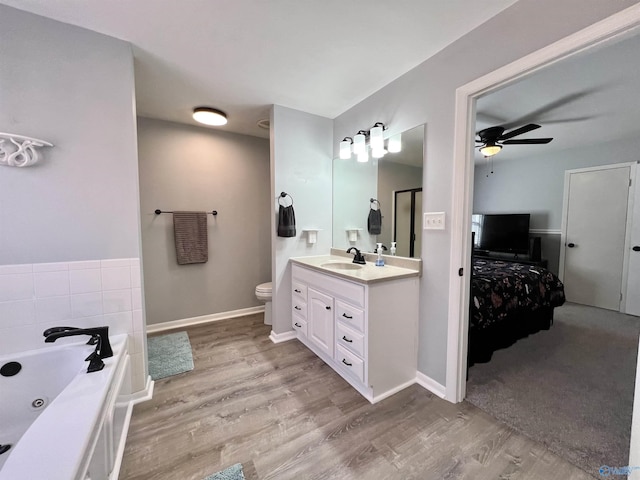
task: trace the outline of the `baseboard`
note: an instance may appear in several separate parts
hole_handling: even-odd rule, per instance
[[[415,382],[421,386],[437,396],[444,399],[446,391],[446,387],[424,374],[420,372],[416,372],[416,378]]]
[[[149,375],[147,377],[145,387],[144,389],[134,393],[129,397],[129,401],[134,405],[152,399],[154,388],[154,382]]]
[[[374,404],[391,396],[412,385],[416,383],[416,380],[411,380],[378,395],[370,400],[372,404]]]
[[[269,336],[269,337],[272,342],[276,344],[279,343],[285,342],[297,338],[297,335],[295,331],[291,331],[279,334],[278,334],[273,331],[272,330]]]
[[[218,321],[260,313],[264,313],[264,305],[235,310],[202,316],[188,318],[156,324],[147,325],[146,333],[154,333],[181,328],[205,324]]]

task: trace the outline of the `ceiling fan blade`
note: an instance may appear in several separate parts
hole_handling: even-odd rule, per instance
[[[552,141],[554,139],[552,138],[537,138],[533,139],[523,139],[507,140],[501,143],[505,145],[510,144],[514,145],[515,144],[546,144]]]
[[[535,124],[528,124],[521,127],[503,134],[497,140],[506,140],[511,138],[531,131],[539,128],[542,126]]]

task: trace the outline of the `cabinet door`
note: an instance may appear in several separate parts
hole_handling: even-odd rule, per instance
[[[333,316],[334,302],[333,298],[309,288],[308,290],[307,317],[307,336],[311,342],[332,358],[334,349],[334,318]]]

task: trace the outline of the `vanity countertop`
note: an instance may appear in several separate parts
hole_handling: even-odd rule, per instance
[[[351,270],[338,270],[321,266],[324,264],[331,263],[348,264],[352,263],[353,255],[344,256],[333,253],[331,255],[327,255],[304,257],[296,257],[290,258],[291,262],[318,271],[361,283],[368,284],[410,277],[419,277],[421,273],[421,268],[408,268],[386,264],[382,267],[376,266],[374,261],[367,259],[367,263],[359,268]]]

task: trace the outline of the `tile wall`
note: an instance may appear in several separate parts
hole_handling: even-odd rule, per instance
[[[87,327],[108,325],[110,335],[129,334],[129,352],[131,356],[133,391],[142,390],[146,379],[145,352],[145,333],[142,303],[140,259],[134,258],[70,262],[11,265],[0,265],[0,355],[47,347],[42,334],[45,329],[57,326]],[[77,337],[59,339],[56,343],[77,342]]]

